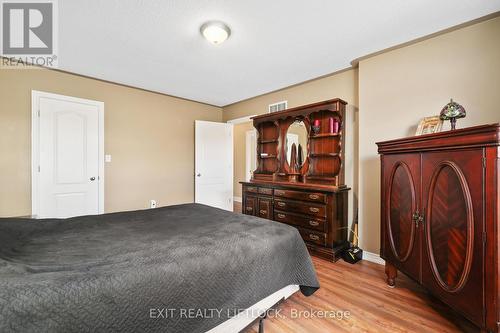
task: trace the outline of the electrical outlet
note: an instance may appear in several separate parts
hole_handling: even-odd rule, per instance
[[[150,208],[157,208],[157,204],[156,200],[150,200]]]

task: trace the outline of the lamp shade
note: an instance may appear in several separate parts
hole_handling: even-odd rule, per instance
[[[452,98],[449,103],[444,106],[440,113],[440,119],[443,120],[450,120],[452,130],[455,130],[456,123],[456,119],[462,118],[466,117],[466,112],[463,106],[455,102],[454,102]]]

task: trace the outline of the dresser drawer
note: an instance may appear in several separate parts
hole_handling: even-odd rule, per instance
[[[261,194],[272,196],[273,194],[273,189],[271,188],[259,187],[258,189],[258,193]]]
[[[326,246],[326,234],[302,228],[298,228],[300,234],[304,241],[322,246]]]
[[[321,217],[326,217],[326,206],[322,205],[316,205],[307,202],[303,202],[287,201],[275,198],[274,205],[275,209],[278,210],[284,211],[301,213]]]
[[[276,210],[274,214],[274,219],[277,221],[293,225],[307,228],[321,232],[325,230],[325,224],[326,224],[325,220],[313,217],[296,214]]]
[[[254,193],[258,193],[258,190],[259,188],[255,186],[245,186],[244,189],[245,192]]]
[[[303,192],[301,191],[286,190],[276,189],[273,194],[277,197],[287,198],[291,199],[308,201],[322,203],[326,203],[327,198],[326,194],[320,193]]]

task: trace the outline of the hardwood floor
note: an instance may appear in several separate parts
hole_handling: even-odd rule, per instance
[[[321,288],[313,295],[307,298],[298,292],[279,305],[282,317],[276,318],[266,318],[265,323],[265,333],[272,333],[295,332],[299,333],[350,332],[476,332],[479,331],[467,321],[455,313],[444,304],[428,295],[422,288],[401,273],[398,274],[395,288],[388,287],[385,282],[384,266],[365,261],[352,265],[340,260],[335,264],[313,256],[313,261],[317,272]],[[345,318],[321,318],[317,316],[313,318],[294,318],[292,311],[301,311],[305,315],[315,310],[323,310],[329,313],[347,312]],[[258,322],[244,332],[249,333],[258,332]],[[235,211],[241,212],[241,204],[235,203]]]

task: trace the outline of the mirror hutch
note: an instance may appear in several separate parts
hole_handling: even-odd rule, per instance
[[[341,251],[347,247],[348,223],[347,219],[348,209],[348,188],[344,183],[344,155],[345,111],[347,103],[339,98],[254,117],[253,124],[257,132],[257,167],[249,182],[242,182],[243,204],[243,213],[295,226],[304,240],[311,254],[335,261],[339,256]]]

